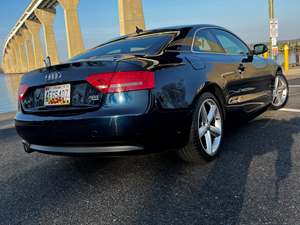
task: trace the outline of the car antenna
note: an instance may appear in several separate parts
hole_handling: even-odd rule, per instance
[[[138,34],[143,32],[143,29],[140,29],[137,25],[136,28],[136,33]]]

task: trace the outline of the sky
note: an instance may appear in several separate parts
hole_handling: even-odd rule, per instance
[[[209,1],[205,0],[143,0],[145,19],[147,29],[176,25],[193,24],[216,24],[228,28],[238,35],[248,43],[255,43],[267,41],[269,36],[268,13],[268,0],[213,0]],[[78,11],[85,47],[90,48],[119,35],[118,0],[80,0]],[[282,40],[300,38],[300,0],[275,0],[275,14],[279,21],[279,39]],[[2,46],[8,33],[29,4],[32,0],[11,0],[9,1],[0,1],[0,34],[1,54],[2,52]],[[67,58],[67,48],[63,10],[61,6],[57,6],[57,14],[54,24],[54,28],[61,61]],[[43,33],[41,30],[41,37],[43,41]]]

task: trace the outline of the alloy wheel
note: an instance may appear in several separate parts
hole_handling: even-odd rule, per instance
[[[276,107],[281,107],[286,102],[288,95],[288,86],[285,80],[282,76],[276,76],[275,81],[275,83],[273,93],[273,100],[272,105]]]
[[[220,110],[216,102],[212,99],[206,99],[202,104],[200,108],[198,118],[199,118],[198,123],[198,133],[201,144],[204,150],[208,155],[213,156],[216,154],[220,145],[222,136],[222,119],[221,115]]]

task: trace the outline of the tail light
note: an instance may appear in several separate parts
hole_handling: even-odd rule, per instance
[[[25,99],[26,93],[28,90],[29,86],[25,84],[21,84],[19,87],[18,93],[18,97],[20,101],[23,101]]]
[[[103,93],[117,93],[122,92],[142,90],[146,90],[153,89],[155,86],[154,72],[146,71],[132,71],[128,72],[119,72],[109,73],[93,74],[88,77],[87,80],[89,83]]]

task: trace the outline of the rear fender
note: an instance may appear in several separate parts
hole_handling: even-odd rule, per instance
[[[212,93],[218,99],[219,103],[222,108],[222,112],[225,120],[226,114],[226,109],[225,111],[226,101],[225,96],[222,90],[218,84],[209,82],[207,82],[201,86],[198,90],[197,94],[195,96],[192,104],[192,108],[195,109],[197,102],[200,97],[203,93],[208,92]]]

